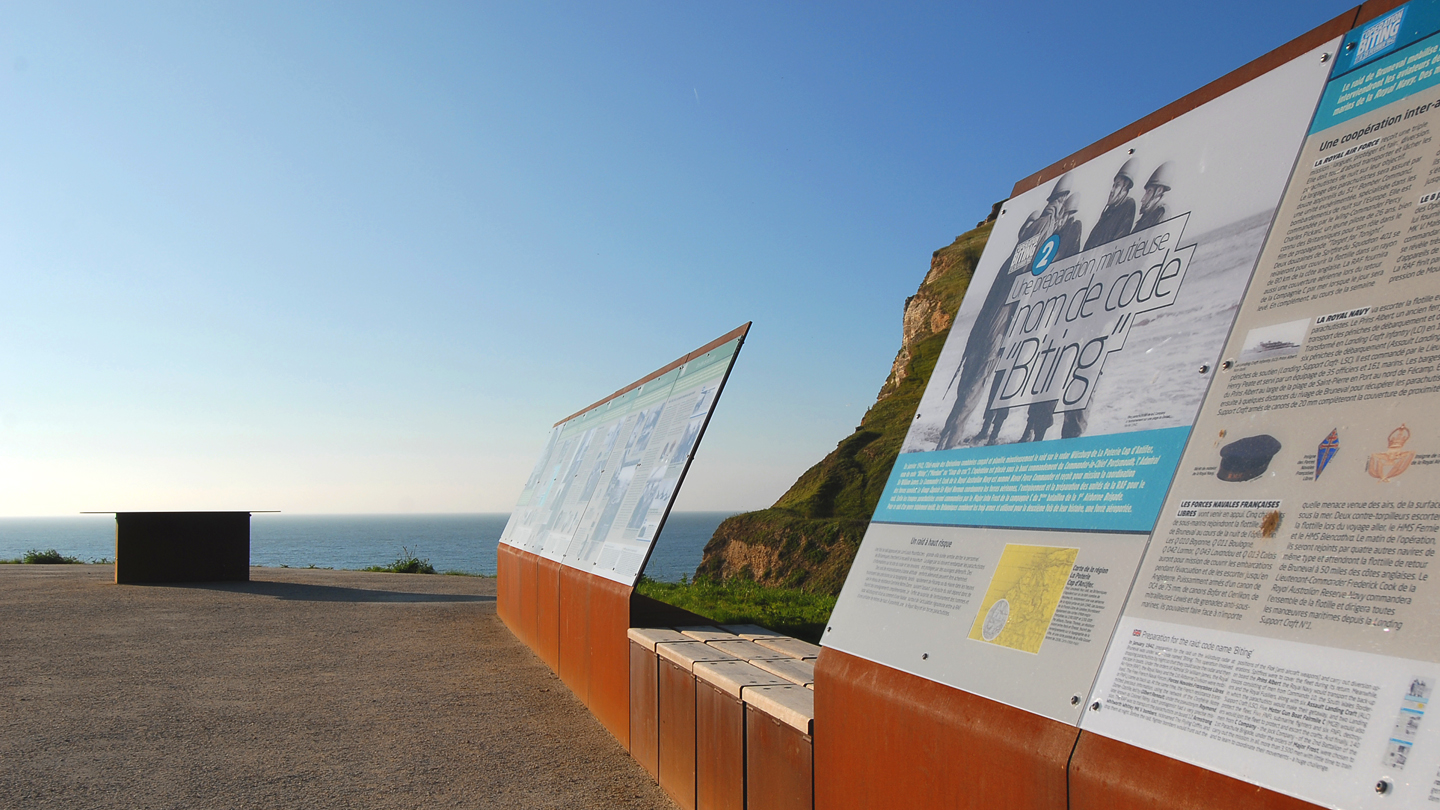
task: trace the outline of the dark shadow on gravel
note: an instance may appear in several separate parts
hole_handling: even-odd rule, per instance
[[[212,590],[268,596],[289,601],[372,603],[429,603],[494,602],[496,597],[479,595],[419,593],[376,590],[309,584],[254,581],[250,582],[178,583],[159,586]]]

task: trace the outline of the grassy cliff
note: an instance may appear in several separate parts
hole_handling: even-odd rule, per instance
[[[841,441],[834,451],[804,473],[771,508],[731,517],[722,523],[706,547],[696,579],[749,580],[765,586],[789,588],[820,594],[838,594],[950,329],[951,324],[993,225],[989,220],[933,254],[931,266],[916,294],[905,302],[901,347],[874,404],[865,414],[855,432]]]

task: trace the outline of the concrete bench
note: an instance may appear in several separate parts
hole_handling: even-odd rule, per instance
[[[657,687],[658,727],[657,768],[661,787],[685,810],[696,810],[696,755],[697,735],[695,667],[710,662],[745,663],[699,640],[674,643],[657,643],[656,648],[660,661]]]
[[[696,683],[696,810],[744,810],[746,789],[746,718],[744,699],[747,692],[756,687],[782,685],[787,681],[744,661],[698,662],[693,669]]]
[[[813,659],[818,658],[821,648],[813,644],[789,637],[769,638],[755,638],[755,643],[797,659]]]
[[[798,686],[761,686],[746,690],[746,798],[748,810],[810,810],[813,806],[813,763],[814,691]]]
[[[630,752],[684,810],[733,810],[809,807],[813,792],[813,751],[814,661],[820,647],[752,625],[631,628],[628,632],[630,656]]]
[[[784,653],[759,645],[755,641],[739,639],[735,640],[706,641],[710,646],[724,651],[742,660],[752,661],[783,658],[791,658]]]
[[[722,625],[721,629],[732,633],[741,638],[752,640],[759,638],[787,638],[784,634],[752,624],[744,624],[740,625]]]
[[[676,630],[695,640],[704,642],[728,640],[741,640],[740,637],[728,631],[712,626],[695,626],[691,627],[677,627]]]
[[[629,641],[629,735],[631,755],[658,781],[658,752],[659,740],[658,707],[659,656],[656,650],[657,644],[672,643],[694,643],[693,639],[669,628],[630,628],[627,633]]]
[[[815,666],[813,660],[805,660],[789,658],[759,659],[752,661],[755,666],[770,673],[800,686],[813,688]]]

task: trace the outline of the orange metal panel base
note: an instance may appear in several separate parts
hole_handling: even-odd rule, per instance
[[[498,545],[496,559],[496,614],[507,627],[511,625],[513,612],[509,603],[513,594],[513,587],[509,579],[512,568],[512,556],[510,547],[503,543]]]
[[[627,632],[630,627],[630,604],[634,587],[601,578],[508,546],[501,546],[497,553],[497,611],[514,634],[542,658],[623,746],[629,747],[629,694],[630,668]]]
[[[538,557],[527,552],[519,551],[520,584],[519,593],[520,600],[516,630],[522,641],[533,650],[537,642],[538,592]]]
[[[589,706],[588,691],[590,652],[590,589],[594,577],[568,567],[562,567],[559,572],[559,665],[556,671],[568,688],[585,704]]]
[[[1070,810],[1129,810],[1133,808],[1164,808],[1168,810],[1205,810],[1218,807],[1251,810],[1316,810],[1316,805],[1095,734],[1082,734],[1073,754],[1070,769]]]
[[[497,554],[497,611],[502,619],[516,637],[528,646],[532,643],[529,628],[533,628],[535,603],[533,590],[534,578],[528,576],[533,570],[534,556],[522,550],[505,545],[500,545]]]
[[[554,671],[559,671],[560,619],[559,615],[560,601],[560,572],[562,567],[559,562],[537,557],[536,644],[532,647],[539,657]]]
[[[661,658],[659,662],[658,703],[659,746],[658,751],[659,784],[683,810],[695,810],[696,730],[696,682],[689,670]]]
[[[630,642],[629,648],[630,662],[629,687],[629,752],[649,774],[658,781],[658,656],[640,644]]]
[[[745,708],[742,702],[710,684],[698,679],[695,683],[695,777],[697,810],[745,810],[746,781]]]
[[[521,610],[522,598],[522,563],[520,558],[521,552],[508,547],[508,555],[507,572],[505,576],[508,587],[508,594],[506,600],[508,606],[508,617],[507,622],[513,629],[518,621]]]
[[[1012,808],[1065,810],[1067,801],[1066,765],[1079,732],[1073,727],[827,648],[818,658],[815,676],[814,784],[816,810],[887,807],[926,808]]]
[[[811,736],[758,710],[746,706],[746,797],[748,810],[813,810],[813,742]]]
[[[631,586],[591,576],[590,595],[589,651],[590,656],[587,706],[605,728],[625,747],[629,748],[629,642]]]

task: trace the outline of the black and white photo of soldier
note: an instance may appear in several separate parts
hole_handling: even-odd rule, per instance
[[[1223,346],[1290,173],[1304,121],[1314,113],[1313,93],[1298,88],[1315,86],[1316,65],[1299,59],[1100,156],[1066,169],[1064,177],[1028,182],[1002,207],[942,349],[900,452],[963,452],[953,458],[989,457],[985,444],[1006,445],[1022,440],[1089,440],[1098,436],[1186,427],[1192,423],[1210,381],[1193,369],[1213,362]],[[1168,249],[1194,248],[1174,305],[1144,312],[1131,321],[1126,340],[1087,369],[1085,390],[1064,366],[1047,377],[1046,392],[1066,389],[1069,402],[1088,400],[1088,409],[1072,412],[1059,403],[1047,430],[1047,410],[1029,408],[1037,394],[1027,391],[1001,401],[1026,414],[1022,420],[999,410],[987,410],[996,373],[1009,381],[1016,358],[999,358],[1020,336],[1010,334],[1024,304],[1008,307],[1022,275],[1046,239],[1057,234],[1067,218],[1085,224],[1080,253],[1065,260],[1061,272],[1092,251],[1102,269],[1109,266],[1100,254],[1140,250],[1139,233],[1150,233],[1178,216],[1187,216]],[[1078,214],[1065,218],[1053,210],[1056,198],[1079,195]],[[1043,327],[1045,339],[1069,345],[1064,322]],[[1027,297],[1051,285],[1027,285]]]
[[[1144,193],[1140,205],[1139,218],[1131,233],[1147,229],[1166,220],[1166,207],[1163,203],[1164,196],[1173,186],[1173,166],[1167,161],[1158,166],[1151,175],[1144,188]]]
[[[1083,227],[1079,219],[1079,194],[1073,192],[1067,196],[1061,228],[1061,242],[1054,261],[1061,261],[1081,252],[1081,234]],[[1027,422],[1021,437],[1020,442],[1041,441],[1054,421],[1054,413],[1058,403],[1053,401],[1034,403],[1027,407]],[[998,443],[1000,430],[1008,414],[1009,408],[993,408],[986,411],[986,419],[992,426],[989,436],[977,436],[988,446]]]
[[[1069,174],[1059,177],[1052,188],[1042,211],[1030,214],[1017,236],[1017,244],[998,272],[976,318],[963,354],[951,380],[956,389],[956,399],[940,435],[939,449],[947,449],[980,440],[990,428],[990,418],[974,440],[967,442],[963,434],[965,419],[984,397],[988,402],[990,391],[1001,382],[1004,374],[997,367],[1003,340],[1016,306],[1006,302],[1016,278],[1029,272],[1038,247],[1067,224],[1064,217],[1072,186]],[[1068,234],[1062,234],[1062,242],[1072,233],[1077,244],[1079,240],[1078,226]]]
[[[1134,233],[1162,222],[1166,219],[1166,207],[1162,202],[1165,195],[1173,186],[1173,169],[1170,161],[1164,161],[1154,170],[1146,184],[1145,191],[1140,208],[1140,218],[1130,232]],[[1065,411],[1061,431],[1061,438],[1075,438],[1085,434],[1088,424],[1089,405],[1084,409]],[[1091,383],[1096,388],[1104,375],[1103,368]],[[1121,167],[1122,174],[1134,166],[1133,158]],[[1134,204],[1127,195],[1125,201],[1133,209]],[[1114,183],[1119,184],[1121,177],[1118,173]],[[1090,402],[1095,403],[1095,395],[1092,391]],[[1104,244],[1112,239],[1106,239],[1095,244]],[[1092,231],[1091,240],[1095,237]]]
[[[1134,184],[1137,160],[1133,157],[1126,160],[1114,177],[1107,203],[1085,243],[1083,249],[1087,250],[1127,236],[1132,232],[1136,214],[1136,204],[1131,195]]]

